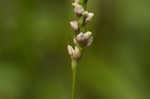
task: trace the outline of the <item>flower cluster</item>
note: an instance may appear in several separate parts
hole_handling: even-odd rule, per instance
[[[70,45],[67,46],[68,52],[72,59],[73,60],[78,61],[80,59],[81,55],[81,49],[85,47],[87,47],[91,45],[93,41],[93,37],[92,32],[88,31],[82,32],[84,31],[80,28],[82,27],[82,28],[89,22],[90,22],[94,15],[94,13],[90,12],[85,9],[85,7],[83,7],[83,2],[80,1],[82,0],[74,0],[73,4],[72,2],[72,7],[73,5],[75,15],[78,17],[78,20],[76,20],[70,21],[70,25],[74,32],[75,32],[75,37],[74,35],[73,41],[75,45],[75,46],[74,50],[73,47]],[[82,19],[82,23],[81,21]]]

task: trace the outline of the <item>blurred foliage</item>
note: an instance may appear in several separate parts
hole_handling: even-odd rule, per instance
[[[72,31],[67,23],[72,19],[73,14],[71,4],[71,0],[1,0],[0,3],[0,99],[71,99],[71,87],[72,79],[70,63],[70,59],[66,51],[66,46],[72,38]],[[94,32],[95,40],[93,45],[85,51],[78,68],[78,96],[82,99],[150,99],[150,78],[149,80],[150,72],[150,11],[150,0],[145,0],[89,0],[88,7],[95,12],[95,16],[94,21],[87,27]]]

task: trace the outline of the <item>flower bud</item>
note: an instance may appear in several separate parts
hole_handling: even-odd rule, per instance
[[[71,28],[75,31],[78,31],[79,27],[78,22],[76,21],[71,21],[70,24]]]
[[[74,10],[75,14],[79,16],[81,16],[84,11],[84,9],[81,5],[77,4],[76,3]]]
[[[74,52],[72,58],[74,60],[78,61],[79,60],[81,55],[80,50],[77,46],[76,46],[74,50]]]
[[[87,40],[86,45],[88,47],[92,44],[93,40],[93,36],[91,37]]]
[[[90,38],[92,36],[92,32],[88,31],[89,32],[84,33],[84,36],[86,40]]]
[[[76,42],[82,46],[87,46],[87,47],[91,45],[93,41],[93,39],[92,32],[88,31],[89,32],[83,33],[82,32],[78,34],[75,40],[75,44]]]
[[[68,53],[71,57],[73,55],[74,51],[74,50],[71,45],[69,45],[67,46],[68,52]]]
[[[92,21],[90,20],[94,17],[94,13],[89,12],[85,21],[86,23],[90,21]]]
[[[78,43],[83,42],[85,41],[85,37],[83,33],[82,32],[78,34],[76,38],[77,42],[80,42]]]
[[[79,61],[80,55],[81,57],[80,50],[76,45],[74,50],[71,45],[68,45],[67,47],[69,55],[70,55],[72,59],[77,61],[78,59]]]

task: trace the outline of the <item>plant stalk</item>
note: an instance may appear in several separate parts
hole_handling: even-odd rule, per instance
[[[71,56],[72,60],[72,65],[71,63],[72,67],[72,74],[73,78],[72,85],[72,99],[76,99],[77,98],[76,95],[77,95],[76,92],[76,87],[77,83],[76,85],[77,79],[77,67],[79,59],[80,59],[83,48],[87,46],[86,45],[84,46],[80,46],[82,45],[84,45],[80,42],[77,43],[75,43],[75,49],[71,48],[73,47],[69,45],[68,48],[69,55]],[[75,31],[75,33],[74,38],[76,42],[77,40],[77,38],[76,38],[80,33],[80,31],[85,32],[86,19],[87,17],[88,19],[89,15],[82,15],[83,13],[82,14],[80,13],[81,15],[82,16],[77,16],[77,23],[79,23],[78,31]],[[80,2],[77,1],[75,0],[73,0],[73,2],[76,1],[76,4],[77,2],[80,4],[78,5],[76,5],[77,9],[76,8],[77,12],[83,11],[82,10],[82,8],[80,9],[80,5],[81,5],[81,7],[83,7],[83,9],[85,12],[87,8],[87,4],[88,0],[80,0]],[[83,41],[90,44],[89,41],[91,38],[92,37],[88,37],[88,39],[86,39]],[[74,27],[74,25],[73,27],[71,23],[71,27],[75,28]],[[89,14],[88,10],[87,13]],[[76,12],[75,14],[77,14]],[[80,45],[78,44],[80,43]],[[79,7],[79,9],[78,7],[79,6]],[[76,24],[75,25],[76,27]]]
[[[73,60],[72,61],[72,68],[73,76],[72,89],[72,99],[75,99],[76,95],[76,82],[77,76],[76,78],[77,74],[77,62]]]

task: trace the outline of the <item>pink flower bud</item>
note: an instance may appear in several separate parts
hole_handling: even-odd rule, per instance
[[[71,28],[75,31],[78,31],[79,28],[78,23],[77,21],[71,21],[70,24]]]
[[[75,14],[78,14],[76,15],[81,16],[84,11],[84,9],[81,5],[77,4],[76,3],[74,10]]]

